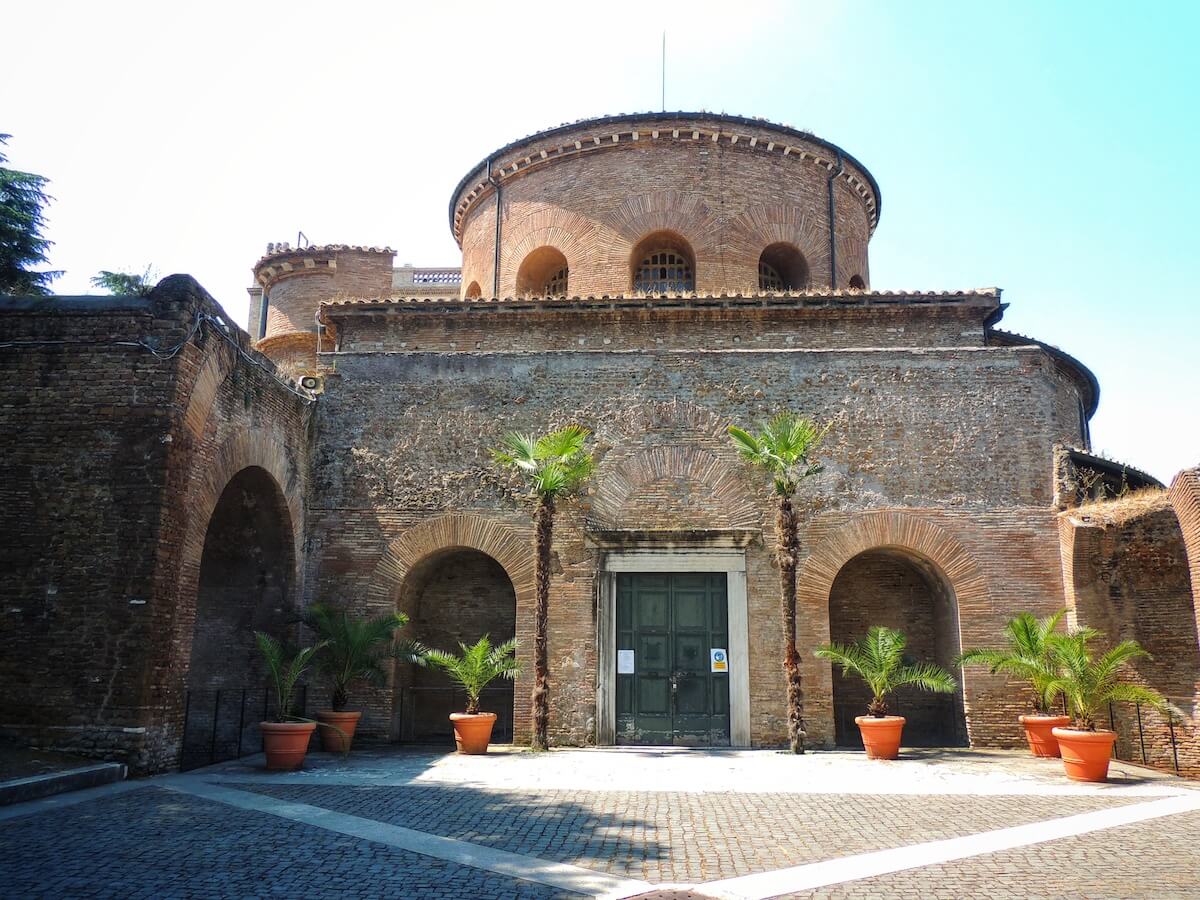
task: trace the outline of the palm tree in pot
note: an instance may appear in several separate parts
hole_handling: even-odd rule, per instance
[[[332,709],[317,711],[317,720],[322,726],[321,735],[323,749],[330,752],[348,753],[362,712],[346,710],[349,689],[356,684],[383,685],[387,678],[385,660],[396,659],[419,664],[423,661],[412,642],[396,640],[396,632],[409,622],[403,613],[394,612],[370,618],[354,616],[344,609],[333,605],[320,603],[309,606],[304,622],[322,641],[324,648],[315,658],[315,665],[330,687]]]
[[[296,688],[300,678],[312,663],[314,657],[325,645],[320,643],[288,653],[277,639],[263,632],[255,631],[257,646],[266,664],[275,695],[276,716],[274,720],[260,722],[267,768],[279,770],[295,770],[302,766],[311,736],[317,725],[315,721],[292,715]]]
[[[1031,689],[1034,708],[1032,713],[1018,717],[1025,729],[1029,746],[1035,757],[1057,757],[1061,754],[1052,729],[1070,724],[1070,716],[1056,714],[1053,708],[1060,691],[1057,685],[1058,669],[1051,653],[1051,640],[1066,612],[1065,609],[1040,619],[1028,612],[1023,612],[1007,622],[1004,628],[1007,646],[998,648],[970,649],[961,654],[955,664],[961,666],[976,664],[988,666],[993,674],[1001,672],[1025,681]]]
[[[784,666],[787,688],[788,738],[791,752],[799,754],[804,751],[803,699],[799,656],[796,645],[796,573],[799,544],[797,521],[793,499],[801,481],[819,472],[822,466],[811,458],[830,426],[821,426],[807,418],[785,411],[760,426],[758,435],[731,425],[728,430],[740,456],[771,475],[777,505],[775,526],[776,550],[781,582],[781,608],[785,649]]]
[[[958,686],[954,677],[944,669],[932,663],[910,663],[905,661],[906,636],[900,631],[880,626],[869,628],[866,636],[851,644],[829,643],[815,650],[816,656],[841,665],[845,675],[855,674],[865,682],[872,694],[866,716],[855,717],[869,759],[896,759],[906,718],[889,714],[887,698],[898,688],[908,685],[936,693],[953,693]]]
[[[516,469],[529,483],[536,504],[534,513],[535,537],[534,683],[532,702],[533,723],[531,745],[534,750],[547,749],[548,711],[548,666],[547,629],[552,538],[557,499],[578,488],[594,470],[594,459],[585,444],[590,431],[575,425],[570,425],[539,437],[512,432],[506,435],[500,448],[491,451],[494,460],[502,465]]]
[[[1140,658],[1150,658],[1150,654],[1135,640],[1122,641],[1096,658],[1088,644],[1102,635],[1091,628],[1080,628],[1065,635],[1057,634],[1050,637],[1050,653],[1059,672],[1053,684],[1065,697],[1073,719],[1071,727],[1054,727],[1053,733],[1059,744],[1067,776],[1074,780],[1098,782],[1106,780],[1109,763],[1117,736],[1115,731],[1097,728],[1097,716],[1111,702],[1121,701],[1142,703],[1169,715],[1171,711],[1166,699],[1154,689],[1126,680],[1121,676],[1128,662]]]
[[[484,635],[472,646],[459,642],[460,653],[456,654],[441,650],[419,648],[427,663],[441,670],[462,686],[468,696],[465,712],[450,714],[458,751],[467,754],[479,754],[486,753],[497,714],[479,711],[480,696],[485,687],[496,678],[514,679],[521,669],[515,657],[516,645],[515,638],[493,647],[488,635]]]

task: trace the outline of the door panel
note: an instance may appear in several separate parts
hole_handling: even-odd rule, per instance
[[[688,746],[729,746],[728,672],[711,673],[711,649],[727,647],[727,578],[723,573],[621,574],[617,578],[617,650],[633,650],[632,672],[617,671],[617,744],[672,744]]]

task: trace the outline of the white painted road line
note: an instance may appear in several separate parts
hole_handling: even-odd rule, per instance
[[[592,896],[628,897],[654,889],[650,883],[620,877],[580,867],[490,848],[304,804],[291,802],[208,783],[198,778],[178,776],[161,787],[243,809],[261,812],[327,830],[518,879]]]
[[[961,837],[854,855],[767,872],[705,883],[701,888],[715,890],[726,896],[757,900],[881,875],[1059,839],[1175,814],[1200,810],[1200,791],[1184,795],[1064,817]]]

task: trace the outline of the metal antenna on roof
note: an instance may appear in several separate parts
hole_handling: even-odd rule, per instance
[[[661,111],[665,112],[665,62],[666,32],[664,28],[662,39],[662,64],[661,68],[662,78]]]
[[[310,242],[307,236],[302,231],[298,231],[297,242],[297,248],[306,247],[310,245]]]

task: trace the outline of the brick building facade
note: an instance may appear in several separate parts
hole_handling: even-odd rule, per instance
[[[598,467],[585,492],[561,504],[553,549],[549,646],[552,742],[602,745],[647,739],[621,712],[672,686],[659,741],[773,747],[785,739],[784,687],[770,487],[735,456],[725,430],[789,408],[834,423],[822,451],[826,469],[802,487],[798,595],[807,735],[815,747],[851,742],[860,693],[810,653],[822,641],[855,639],[869,624],[903,625],[920,655],[948,664],[962,648],[994,643],[1011,614],[1069,607],[1074,619],[1154,646],[1137,675],[1187,704],[1176,750],[1200,767],[1193,708],[1200,674],[1194,596],[1200,572],[1200,496],[1196,472],[1182,473],[1169,493],[1131,469],[1111,493],[1144,485],[1155,498],[1118,516],[1093,510],[1096,485],[1113,474],[1086,452],[1099,385],[1083,365],[1055,347],[1000,330],[1000,291],[896,292],[871,290],[867,246],[881,210],[880,188],[861,163],[829,142],[754,118],[667,113],[594,119],[536,134],[494,152],[461,181],[450,200],[450,226],[463,251],[462,270],[397,267],[387,248],[273,245],[255,267],[249,337],[219,322],[219,309],[188,279],[168,278],[149,299],[0,305],[7,379],[0,414],[21,436],[5,455],[5,531],[33,522],[9,549],[2,667],[33,666],[29,688],[4,699],[0,727],[33,740],[126,754],[145,770],[177,760],[196,692],[245,690],[259,679],[245,637],[254,626],[287,632],[299,609],[320,598],[367,612],[402,609],[413,619],[407,634],[433,644],[516,635],[526,672],[511,691],[493,694],[518,741],[529,737],[533,566],[529,501],[486,452],[509,430],[536,432],[574,422],[593,431]],[[1015,745],[1025,698],[1003,678],[968,669],[955,698],[899,697],[915,743]],[[358,692],[364,736],[398,740],[440,735],[451,698],[427,673],[399,666],[386,687]],[[641,672],[664,647],[672,654],[726,650],[729,672],[706,679],[701,693],[719,725],[699,736],[671,726],[681,668],[656,682]],[[663,628],[644,627],[637,611],[667,610]],[[31,339],[97,340],[70,350]],[[71,619],[87,610],[87,631],[71,631]],[[50,502],[29,488],[55,483]],[[705,622],[691,621],[702,590]],[[117,501],[134,482],[137,504]]]

